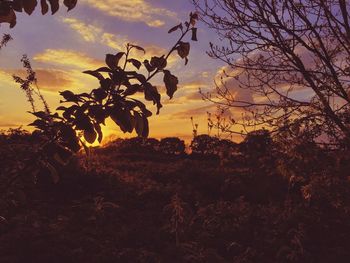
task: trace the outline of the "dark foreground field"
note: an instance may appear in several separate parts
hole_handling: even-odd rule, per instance
[[[122,262],[206,262],[210,263],[223,262],[267,262],[350,262],[350,218],[348,166],[345,152],[339,157],[316,150],[318,154],[308,153],[309,159],[298,156],[284,156],[271,150],[269,154],[259,155],[246,152],[244,156],[232,156],[223,163],[217,156],[134,152],[122,153],[112,147],[94,150],[87,164],[84,156],[80,158],[81,165],[69,165],[55,184],[41,173],[35,184],[23,183],[2,191],[0,207],[0,263],[31,262]],[[9,173],[8,167],[14,162],[2,151],[1,161],[2,177]]]

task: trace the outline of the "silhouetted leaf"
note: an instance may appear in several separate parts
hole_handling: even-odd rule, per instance
[[[77,94],[78,97],[81,98],[88,98],[86,99],[91,98],[92,98],[88,93],[84,92],[84,93]]]
[[[112,73],[114,74],[111,74],[112,78],[114,84],[119,85],[123,85],[127,83],[128,83],[128,77],[125,71],[119,70],[116,71]]]
[[[48,119],[49,117],[47,113],[43,111],[39,111],[37,112],[32,112],[32,114],[38,118],[43,119]]]
[[[88,129],[84,130],[84,138],[87,142],[91,144],[94,143],[97,137],[97,134],[95,130],[93,129]]]
[[[37,0],[24,0],[26,1],[22,1],[23,5],[23,8],[25,12],[29,15],[31,15],[37,5]]]
[[[46,0],[41,0],[41,11],[44,16],[48,11],[49,9],[49,7],[47,3]]]
[[[177,48],[178,53],[181,58],[185,58],[189,55],[190,49],[190,44],[187,42],[180,42],[178,47]]]
[[[72,114],[73,114],[80,108],[76,105],[73,105],[71,106],[64,111],[63,114],[62,114],[65,119],[70,120],[72,119]]]
[[[42,128],[46,127],[47,124],[46,121],[38,119],[33,122],[27,125],[30,126],[34,126],[40,129],[44,129]]]
[[[144,126],[144,122],[143,118],[138,112],[134,112],[135,122],[135,129],[138,136],[142,137],[143,133]]]
[[[133,84],[133,85],[128,86],[124,93],[125,96],[129,96],[134,94],[139,91],[142,91],[142,89],[141,85],[137,84]]]
[[[12,9],[5,15],[0,15],[0,23],[4,23],[2,22],[8,23],[10,24],[10,28],[13,28],[16,24],[16,17],[15,13]]]
[[[106,90],[109,90],[110,86],[111,88],[112,83],[111,79],[107,78],[107,79],[100,80],[101,89],[102,88]]]
[[[101,101],[106,98],[108,94],[104,89],[100,88],[96,89],[95,88],[92,92],[92,93],[94,97],[97,101]]]
[[[167,64],[167,62],[163,55],[162,57],[155,57],[157,56],[152,57],[150,62],[151,66],[155,68],[160,69],[160,70],[165,68]]]
[[[144,116],[148,117],[152,116],[152,112],[151,112],[148,110],[147,109],[145,105],[145,104],[138,100],[131,100],[133,101],[128,101],[128,103],[134,103],[142,112]]]
[[[55,109],[57,110],[61,110],[65,111],[67,108],[64,106],[60,106]]]
[[[1,1],[0,4],[0,16],[7,16],[12,8],[11,9],[10,2],[6,1]]]
[[[118,65],[119,61],[121,58],[125,53],[124,52],[120,52],[115,55],[109,54],[106,55],[106,57],[105,61],[109,68],[114,69],[116,69]]]
[[[74,125],[76,125],[76,129],[79,130],[86,130],[90,131],[93,130],[93,126],[91,122],[89,117],[85,114],[81,112],[78,111],[75,115]]]
[[[59,10],[59,0],[48,0],[50,4],[51,8],[51,13],[54,14]]]
[[[100,80],[100,81],[104,79],[104,78],[101,73],[100,73],[96,71],[86,70],[88,71],[83,71],[83,73],[91,75],[95,77]]]
[[[190,13],[190,24],[193,26],[195,26],[196,22],[198,19],[198,14],[196,13]]]
[[[150,64],[148,60],[144,60],[144,64],[148,72],[151,72],[155,70],[156,68]]]
[[[106,112],[101,105],[91,105],[88,110],[89,111],[89,115],[98,123],[100,123],[104,124],[106,116],[107,117],[108,117]]]
[[[136,49],[144,52],[144,55],[146,53],[145,49],[139,46],[130,44],[131,47],[136,48]]]
[[[163,80],[165,84],[166,88],[166,92],[170,99],[174,96],[173,95],[177,89],[178,79],[178,78],[170,73],[170,71],[166,70],[164,70],[164,76]]]
[[[172,28],[167,32],[170,33],[171,33],[177,30],[178,29],[182,29],[183,28],[182,23],[181,23],[177,25]]]
[[[110,68],[106,67],[101,67],[97,69],[94,71],[101,72],[108,72],[108,73],[112,72]]]
[[[60,128],[60,134],[63,141],[63,144],[71,150],[75,152],[79,151],[80,147],[78,137],[77,139],[76,133],[72,127],[68,125],[62,125]]]
[[[78,101],[78,97],[72,92],[68,90],[64,90],[66,91],[60,92],[61,97],[62,95],[66,101],[69,101],[74,102]]]
[[[144,87],[145,89],[145,99],[149,101],[153,101],[153,104],[156,104],[157,108],[157,114],[159,114],[159,111],[162,106],[161,101],[160,103],[161,96],[158,92],[157,88],[149,83],[147,82]]]
[[[144,83],[146,83],[146,77],[144,75],[140,74],[136,74],[135,77],[139,82],[143,84]]]
[[[134,122],[133,117],[130,112],[129,110],[125,110],[120,108],[121,107],[115,107],[111,109],[110,115],[112,119],[121,129],[124,133],[128,132],[132,132],[135,123]]]
[[[137,69],[141,69],[140,68],[142,64],[141,62],[135,59],[128,59],[128,62],[132,63]]]
[[[142,137],[147,138],[149,134],[149,125],[148,120],[146,116],[143,116],[143,126]]]
[[[191,40],[194,41],[198,41],[197,36],[197,28],[192,28],[192,35]]]
[[[68,8],[68,12],[69,11],[75,7],[77,3],[77,0],[64,0],[64,5]]]
[[[12,4],[13,11],[14,10],[17,12],[22,12],[23,8],[23,0],[14,0]]]

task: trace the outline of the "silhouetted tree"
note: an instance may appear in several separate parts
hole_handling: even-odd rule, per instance
[[[219,0],[193,0],[203,21],[216,31],[225,42],[222,47],[211,43],[209,56],[224,61],[228,66],[221,81],[216,82],[216,93],[205,97],[211,101],[223,106],[245,109],[248,113],[242,122],[235,122],[246,126],[267,126],[277,132],[281,127],[287,128],[292,124],[303,128],[320,130],[336,140],[340,137],[350,137],[349,114],[350,28],[350,2],[345,0],[283,0],[279,1],[265,0],[237,0],[233,1]],[[240,96],[240,92],[246,92],[251,91],[252,96]],[[231,85],[225,80],[230,79]]]

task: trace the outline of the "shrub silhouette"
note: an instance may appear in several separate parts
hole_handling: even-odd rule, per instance
[[[134,137],[134,138],[125,139],[121,139],[116,142],[111,143],[116,146],[116,150],[119,152],[124,153],[139,153],[144,154],[155,153],[158,149],[159,145],[159,141],[157,139],[151,138]]]
[[[173,155],[180,155],[185,153],[185,145],[184,141],[176,137],[169,137],[161,139],[159,146],[159,151],[166,154]]]
[[[217,147],[219,143],[219,139],[215,137],[212,137],[208,135],[202,134],[204,135],[199,135],[195,137],[194,138],[191,142],[190,146],[192,151],[192,153],[196,154],[205,155],[211,155],[215,154],[215,150]]]
[[[248,155],[258,155],[260,156],[268,153],[272,148],[272,144],[273,142],[271,137],[269,131],[262,129],[260,130],[253,131],[249,133],[248,133],[244,140],[240,145],[241,151]]]

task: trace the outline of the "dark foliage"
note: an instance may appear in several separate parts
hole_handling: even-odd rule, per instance
[[[242,164],[232,156],[230,165],[220,164],[220,152],[217,158],[205,158],[206,152],[196,154],[204,158],[195,158],[191,155],[169,155],[169,149],[175,153],[181,140],[174,138],[162,140],[168,151],[158,151],[162,142],[152,139],[135,138],[113,142],[103,148],[91,149],[90,158],[93,169],[83,170],[83,155],[66,165],[59,181],[55,185],[50,178],[50,170],[35,175],[33,170],[27,170],[16,183],[2,191],[0,206],[0,262],[7,262],[209,262],[299,262],[313,262],[318,263],[345,262],[349,259],[350,225],[348,221],[350,208],[350,183],[348,179],[349,163],[348,152],[343,150],[331,151],[316,146],[289,142],[287,148],[276,138],[270,138],[262,131],[253,134],[238,146],[222,140],[223,145],[234,145],[234,153],[256,152],[260,154],[246,156]],[[1,185],[7,182],[10,174],[23,167],[23,160],[28,160],[33,154],[33,147],[41,138],[19,129],[0,135],[1,151]]]
[[[17,21],[16,16],[16,12],[23,12],[23,11],[29,15],[31,15],[36,8],[38,4],[38,0],[0,0],[0,23],[8,23],[12,29],[16,25]],[[59,10],[60,2],[59,0],[40,0],[41,12],[44,16],[51,8],[51,13],[54,14]],[[69,11],[75,7],[77,3],[77,0],[64,0],[63,3]]]
[[[184,141],[176,137],[169,137],[161,139],[159,146],[159,151],[166,154],[175,155],[184,154],[185,150],[185,145]]]

